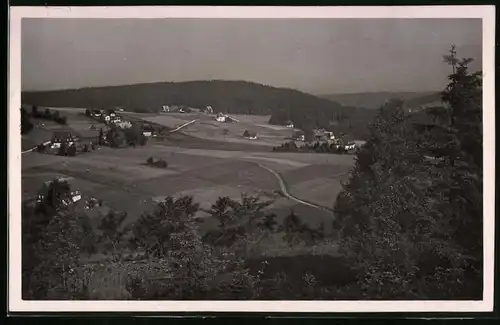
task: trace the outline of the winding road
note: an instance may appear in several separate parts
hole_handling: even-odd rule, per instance
[[[284,180],[281,175],[272,169],[259,163],[257,163],[259,167],[265,169],[271,173],[278,179],[280,186],[280,188],[283,193],[287,198],[292,200],[298,203],[312,207],[318,209],[329,212],[332,212],[333,210],[329,208],[321,206],[308,202],[302,200],[292,195],[288,190],[284,181]]]

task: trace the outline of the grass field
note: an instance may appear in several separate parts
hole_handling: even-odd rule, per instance
[[[333,217],[332,213],[299,203],[288,198],[277,196],[276,190],[280,190],[279,180],[260,164],[280,174],[292,195],[308,202],[329,208],[333,207],[337,193],[341,190],[340,180],[345,178],[353,164],[353,157],[344,155],[287,153],[270,152],[270,146],[280,143],[294,131],[287,128],[267,125],[268,116],[235,116],[239,123],[218,123],[210,116],[198,113],[186,114],[142,114],[125,112],[124,115],[174,128],[194,119],[199,121],[178,132],[170,135],[165,139],[153,141],[145,147],[118,149],[102,148],[98,151],[73,157],[62,157],[32,153],[24,154],[22,158],[23,197],[33,197],[43,181],[59,176],[71,176],[73,186],[81,190],[84,196],[101,198],[110,208],[120,211],[127,211],[129,215],[127,221],[133,221],[144,211],[166,196],[178,197],[189,195],[206,210],[222,195],[237,199],[244,193],[260,196],[264,199],[271,199],[275,202],[268,208],[278,215],[278,220],[282,220],[292,210],[310,225],[325,224],[328,228]],[[67,116],[68,124],[64,126],[44,121],[45,127],[36,132],[45,132],[47,137],[55,129],[68,129],[83,137],[98,136],[98,130],[89,130],[92,123],[98,128],[103,125],[85,116],[82,110],[61,109],[61,114]],[[147,166],[145,162],[148,157],[156,159],[162,158],[168,162],[168,168],[164,169]],[[242,139],[243,130],[256,131],[262,138],[254,141]],[[228,129],[229,133],[224,136],[223,129]]]
[[[270,116],[234,115],[230,115],[239,121],[234,123],[225,123],[217,122],[213,116],[197,113],[181,114],[183,113],[167,113],[154,116],[137,114],[129,114],[144,120],[173,128],[192,120],[198,120],[181,131],[194,137],[228,143],[248,144],[273,147],[282,144],[287,138],[291,137],[294,131],[291,129],[267,124]],[[246,130],[258,134],[258,139],[252,140],[243,138],[243,134]]]
[[[329,207],[333,206],[337,192],[340,188],[339,178],[331,177],[342,171],[349,171],[350,165],[343,155],[326,158],[320,154],[290,154],[237,151],[232,151],[178,148],[159,145],[149,145],[144,147],[121,149],[100,148],[101,150],[75,157],[62,157],[31,153],[23,155],[23,196],[31,196],[35,194],[42,182],[59,175],[74,176],[73,184],[81,190],[84,195],[102,198],[111,208],[129,212],[129,221],[133,221],[148,206],[155,200],[170,195],[177,197],[184,195],[192,195],[203,208],[209,208],[221,195],[237,199],[242,193],[259,194],[265,199],[271,199],[273,191],[280,189],[278,179],[257,164],[262,164],[281,173],[292,194],[309,202]],[[286,198],[278,198],[270,208],[278,214],[279,218],[284,218],[292,209],[298,214],[312,224],[331,221],[332,217],[330,213],[300,204]],[[154,168],[144,164],[148,157],[165,159],[169,165],[166,169]]]

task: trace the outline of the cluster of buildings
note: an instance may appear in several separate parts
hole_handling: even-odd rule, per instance
[[[215,120],[218,122],[225,123],[240,122],[236,119],[235,118],[223,113],[219,113],[215,116]]]
[[[333,132],[322,129],[313,130],[313,138],[311,142],[327,143],[330,145],[335,145],[337,149],[342,148],[347,151],[353,150],[356,148],[356,144],[350,136],[343,134],[337,137]],[[292,140],[306,142],[305,135],[304,131],[298,131],[292,136]]]
[[[69,146],[70,146],[74,145],[77,140],[75,136],[69,131],[55,131],[52,136],[50,144],[50,148],[53,149],[58,149],[61,147],[62,143],[64,143]]]
[[[53,180],[47,181],[43,183],[41,188],[39,190],[36,199],[36,203],[39,204],[43,202],[47,196],[50,189],[54,182],[67,183],[71,181],[72,177],[60,177]],[[73,190],[69,193],[69,197],[63,197],[62,200],[63,205],[67,206],[77,202],[82,199],[82,193],[78,190]]]
[[[122,120],[122,118],[116,114],[116,113],[113,109],[103,110],[96,109],[90,111],[90,117],[92,117],[101,121],[108,125],[115,125],[119,127],[120,128],[129,128],[132,126],[131,122]]]
[[[161,112],[166,113],[189,113],[193,111],[200,111],[207,114],[213,114],[214,112],[212,107],[210,106],[205,106],[207,107],[201,109],[197,108],[189,107],[182,105],[162,105],[161,110]]]

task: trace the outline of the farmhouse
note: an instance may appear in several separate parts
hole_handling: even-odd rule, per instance
[[[215,121],[222,122],[226,122],[227,116],[227,115],[220,113],[218,113],[215,119],[217,120]]]
[[[305,135],[303,131],[297,131],[297,133],[296,131],[292,137],[293,140],[298,141],[305,141]]]
[[[294,128],[294,126],[293,122],[289,120],[290,121],[286,121],[284,124],[285,127],[290,128]]]
[[[37,203],[41,203],[46,197],[48,193],[50,187],[53,182],[57,182],[68,183],[73,179],[69,177],[61,177],[54,180],[44,182],[41,188],[38,192],[36,200]],[[67,199],[63,199],[62,201],[64,205],[69,205],[73,203],[75,203],[81,200],[82,196],[81,192],[78,190],[74,190],[70,192],[70,197]]]
[[[146,124],[143,124],[141,128],[142,130],[142,134],[147,137],[151,137],[155,135],[155,130],[154,126]]]
[[[62,143],[66,143],[67,145],[71,145],[73,144],[75,139],[69,131],[55,131],[53,134],[51,141],[51,148],[60,148]]]

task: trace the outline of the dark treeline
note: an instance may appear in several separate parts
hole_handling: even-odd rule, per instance
[[[373,111],[351,107],[344,107],[337,103],[292,89],[278,88],[242,81],[214,81],[173,82],[153,83],[121,86],[86,88],[81,89],[22,93],[22,102],[28,104],[35,104],[40,106],[102,108],[123,107],[124,109],[143,112],[158,112],[162,105],[181,105],[200,108],[211,105],[215,112],[220,112],[237,114],[272,115],[270,123],[275,124],[282,124],[290,119],[298,128],[315,127],[329,127],[336,128],[340,132],[349,133],[360,138],[366,137],[366,127],[374,115]]]
[[[424,299],[439,299],[480,297],[482,293],[483,232],[482,161],[482,81],[480,72],[470,73],[467,65],[473,60],[456,58],[453,47],[450,55],[445,57],[446,62],[452,66],[448,87],[440,94],[447,107],[436,107],[425,111],[435,123],[416,125],[404,111],[402,101],[393,101],[381,108],[371,127],[371,137],[357,155],[357,160],[349,181],[339,195],[335,207],[336,220],[335,227],[339,235],[339,246],[357,272],[365,276],[360,283],[368,296],[379,296],[388,298],[409,297]]]
[[[290,141],[278,146],[272,148],[273,152],[291,152],[314,153],[322,153],[339,154],[343,154],[354,153],[354,150],[350,151],[346,150],[342,146],[338,146],[334,143],[322,142],[317,141],[313,143],[306,143],[299,146],[294,141]]]
[[[404,101],[407,108],[416,108],[422,105],[438,101],[441,99],[438,91],[434,92],[371,92],[357,93],[335,94],[320,96],[322,97],[339,103],[344,106],[351,106],[360,107],[377,110],[389,100],[394,99],[400,99]]]

